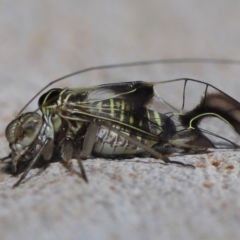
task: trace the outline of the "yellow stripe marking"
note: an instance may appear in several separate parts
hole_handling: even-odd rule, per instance
[[[158,112],[154,111],[154,118],[158,125],[161,126],[161,118]]]
[[[111,116],[114,116],[114,100],[113,99],[109,99],[110,103],[110,110]]]
[[[120,121],[121,123],[124,119],[124,113],[125,105],[125,101],[122,100],[121,103],[121,108],[120,117]]]

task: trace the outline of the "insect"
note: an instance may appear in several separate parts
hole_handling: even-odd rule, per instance
[[[84,88],[54,88],[41,95],[38,102],[40,112],[31,112],[23,113],[28,104],[52,84],[70,76],[97,69],[99,69],[161,63],[165,60],[138,62],[125,64],[111,65],[89,68],[66,76],[52,82],[45,87],[20,111],[18,115],[7,127],[5,132],[11,151],[10,155],[0,160],[11,159],[12,172],[16,171],[18,166],[24,162],[29,162],[28,166],[14,186],[18,186],[26,176],[29,171],[40,158],[49,161],[52,157],[56,148],[63,161],[69,162],[73,158],[77,159],[84,180],[88,182],[82,161],[92,156],[119,158],[147,155],[160,159],[166,163],[173,163],[189,167],[193,166],[176,161],[172,161],[162,153],[170,146],[174,149],[183,151],[208,149],[217,147],[205,134],[221,138],[235,148],[239,146],[233,142],[205,130],[199,127],[201,121],[206,117],[213,116],[222,120],[234,128],[236,132],[240,134],[240,120],[239,116],[240,103],[210,84],[192,79],[178,79],[162,82],[130,82],[106,84]],[[160,85],[173,82],[183,83],[183,90],[181,110],[177,109],[158,93],[155,88]],[[201,101],[189,111],[185,111],[186,93],[186,88],[189,82],[202,85],[204,90]],[[159,106],[159,111],[150,108],[156,101]],[[160,104],[164,106],[168,111],[163,112]],[[215,63],[220,60],[210,60]]]

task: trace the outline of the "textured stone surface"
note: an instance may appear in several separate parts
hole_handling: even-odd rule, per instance
[[[84,162],[91,183],[86,184],[75,174],[69,172],[59,163],[54,163],[48,168],[40,173],[38,168],[31,170],[27,181],[18,188],[11,189],[17,178],[2,171],[0,177],[0,238],[5,240],[22,239],[174,239],[239,239],[240,203],[239,152],[226,150],[196,155],[190,155],[174,158],[194,165],[198,168],[194,170],[173,165],[165,166],[152,159],[136,159],[125,161],[112,161],[101,159],[88,160]],[[22,107],[40,88],[54,79],[82,68],[104,64],[152,59],[192,57],[206,57],[238,59],[240,55],[239,42],[240,34],[239,25],[239,3],[235,1],[213,1],[209,2],[197,1],[114,1],[33,1],[21,0],[16,3],[0,0],[0,7],[0,74],[1,78],[0,111],[0,152],[2,156],[9,152],[4,135],[5,127]],[[173,64],[149,67],[89,73],[58,84],[57,86],[82,86],[113,82],[138,80],[151,81],[158,81],[182,77],[188,77],[202,80],[213,84],[239,99],[239,87],[240,67],[203,64]],[[29,109],[36,109],[36,101]],[[216,125],[216,130],[224,131]],[[72,165],[78,169],[74,160]],[[228,131],[223,135],[228,137]],[[198,89],[192,89],[193,93]]]

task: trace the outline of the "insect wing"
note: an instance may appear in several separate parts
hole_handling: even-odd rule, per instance
[[[78,121],[92,121],[95,119],[111,122],[122,126],[121,131],[129,131],[133,134],[157,141],[162,130],[162,126],[161,121],[165,119],[166,117],[150,110],[149,111],[143,106],[150,101],[154,94],[153,85],[145,82],[129,82],[127,83],[107,84],[94,87],[83,94],[83,90],[74,89],[70,89],[64,92],[61,97],[64,102],[60,108],[61,116],[67,119]],[[155,128],[155,130],[149,130],[149,128]]]
[[[155,95],[157,96],[161,103],[158,107],[165,113],[171,114],[175,116],[184,128],[194,129],[198,129],[204,133],[217,145],[222,145],[226,147],[238,147],[240,130],[240,103],[219,89],[207,83],[192,79],[175,79],[177,80],[172,80],[155,84]],[[164,100],[167,99],[167,102]]]
[[[154,111],[154,105],[164,103],[169,108],[168,103],[162,98],[158,96],[154,88],[155,83],[137,82],[131,82],[129,83],[121,83],[109,85],[102,85],[98,86],[86,93],[83,100],[83,96],[82,91],[71,89],[62,94],[62,99],[64,99],[64,106],[61,110],[61,116],[69,120],[78,121],[86,121],[90,122],[97,119],[103,121],[119,125],[118,130],[135,136],[139,136],[156,142],[163,141],[168,141],[173,138],[172,144],[176,143],[176,146],[187,148],[198,148],[203,147],[207,148],[213,146],[209,140],[201,135],[199,131],[181,129],[182,133],[176,133],[176,126],[181,127],[180,123],[176,121],[173,123],[172,118],[173,112],[162,114],[162,108],[155,108],[159,111]],[[149,109],[150,105],[152,109]]]
[[[124,82],[120,83],[104,84],[100,85],[87,89],[86,88],[87,96],[86,100],[90,103],[94,101],[99,101],[107,99],[116,99],[116,98],[125,100],[125,102],[131,102],[134,106],[135,110],[136,109],[140,108],[145,104],[153,97],[154,93],[154,88],[153,90],[154,85],[151,83],[144,82],[140,81],[135,81],[137,82]],[[77,94],[79,91],[78,89],[74,90]],[[79,92],[82,92],[81,88]]]

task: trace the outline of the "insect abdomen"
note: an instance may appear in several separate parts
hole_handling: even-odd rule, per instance
[[[150,148],[156,145],[161,145],[176,133],[176,128],[174,124],[170,118],[163,114],[161,114],[155,111],[143,108],[141,110],[141,117],[136,114],[138,113],[129,113],[128,120],[129,118],[129,126],[124,126],[120,124],[111,123],[111,127],[112,127],[123,133],[129,137]],[[113,156],[116,155],[135,155],[146,151],[129,141],[115,132],[111,130],[104,126],[100,126],[97,133],[95,143],[93,149],[93,154],[102,155],[106,156],[107,155]]]
[[[144,152],[144,150],[128,141],[128,140],[117,134],[117,133],[110,130],[106,127],[104,126],[100,126],[98,131],[96,137],[95,143],[93,149],[93,154],[102,155],[108,155],[112,156],[117,155],[117,156],[122,155],[133,155]],[[130,137],[145,145],[146,146],[151,147],[156,144],[156,141],[146,139],[140,136],[135,136],[130,133],[131,132],[125,132],[123,133]],[[111,126],[114,127],[118,129],[120,131],[119,126],[113,125]]]

